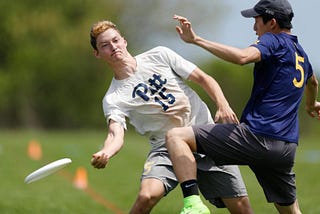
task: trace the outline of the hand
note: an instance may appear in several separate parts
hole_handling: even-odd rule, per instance
[[[107,156],[103,151],[100,151],[92,155],[91,164],[93,167],[98,169],[105,168],[109,160],[108,154]]]
[[[306,109],[307,113],[312,117],[317,117],[318,120],[320,120],[320,102],[316,101],[314,105],[315,106],[309,107],[307,105]]]
[[[182,40],[188,43],[193,43],[196,37],[196,35],[192,29],[191,24],[192,23],[188,21],[187,18],[178,15],[174,15],[173,18],[174,19],[179,21],[180,22],[180,26],[176,26],[176,31],[177,31],[179,35]]]
[[[220,122],[225,124],[226,123],[239,124],[239,121],[236,115],[230,107],[226,107],[222,109],[218,109],[215,115],[214,121],[216,122]]]

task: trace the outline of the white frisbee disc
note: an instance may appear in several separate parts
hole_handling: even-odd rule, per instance
[[[25,179],[25,183],[30,183],[45,177],[52,174],[61,169],[65,167],[72,162],[71,159],[68,158],[64,158],[50,163],[29,174]]]

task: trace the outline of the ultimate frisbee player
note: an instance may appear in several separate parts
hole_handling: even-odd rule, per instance
[[[96,57],[104,61],[112,70],[114,77],[103,100],[103,108],[109,130],[102,149],[93,155],[91,163],[96,169],[105,168],[111,158],[119,152],[123,145],[127,118],[140,134],[149,136],[149,141],[151,149],[144,166],[139,193],[130,213],[137,214],[150,213],[153,207],[178,184],[165,144],[165,134],[170,129],[176,127],[211,124],[215,121],[222,121],[226,123],[238,123],[238,119],[225,98],[217,82],[192,63],[184,59],[173,51],[165,47],[157,47],[133,57],[127,50],[127,42],[121,34],[118,28],[110,21],[102,21],[93,25],[91,32],[91,43]],[[199,186],[205,198],[218,207],[227,207],[231,213],[252,213],[247,194],[238,166],[223,166],[217,167],[207,156],[197,155],[199,170]],[[195,92],[185,84],[184,80],[190,80],[200,85],[208,94],[216,104],[217,110],[214,121],[205,104]],[[199,214],[210,213],[209,209],[203,204],[198,196],[187,198],[185,213],[189,213],[190,208]],[[183,194],[191,195],[192,191]]]
[[[254,81],[251,96],[244,110],[239,124],[220,124],[200,125],[184,128],[176,128],[168,132],[167,141],[167,146],[177,177],[181,183],[196,181],[196,166],[192,152],[204,153],[209,156],[218,164],[234,164],[249,165],[256,176],[264,192],[268,202],[274,203],[279,213],[289,213],[300,214],[296,193],[295,175],[292,169],[299,137],[298,110],[304,91],[306,92],[306,110],[311,117],[320,116],[320,104],[317,100],[318,88],[318,83],[307,55],[299,43],[297,36],[291,34],[293,13],[290,3],[286,0],[261,0],[252,8],[241,12],[244,17],[251,17],[255,18],[254,29],[259,39],[249,47],[241,49],[206,40],[196,35],[191,28],[191,24],[186,18],[179,16],[173,17],[181,23],[176,27],[180,36],[184,41],[195,44],[206,49],[216,56],[229,62],[240,64],[255,63],[254,70]],[[188,191],[186,187],[183,191]]]

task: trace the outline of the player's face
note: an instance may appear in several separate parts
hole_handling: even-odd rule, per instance
[[[261,16],[257,16],[259,17],[255,17],[254,30],[256,33],[256,35],[260,36],[267,32],[268,32],[268,27],[266,23],[265,25]]]
[[[119,32],[113,29],[109,29],[97,36],[97,49],[98,49],[95,54],[99,58],[101,58],[110,63],[115,62],[121,60],[128,55],[127,48],[127,43],[125,39],[119,34]]]

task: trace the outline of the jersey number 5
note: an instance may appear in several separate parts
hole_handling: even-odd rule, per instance
[[[296,70],[300,71],[301,77],[300,81],[299,81],[295,78],[293,79],[293,83],[295,87],[300,88],[303,86],[304,82],[304,70],[300,63],[304,63],[304,57],[299,56],[296,52],[295,54],[296,62]]]

